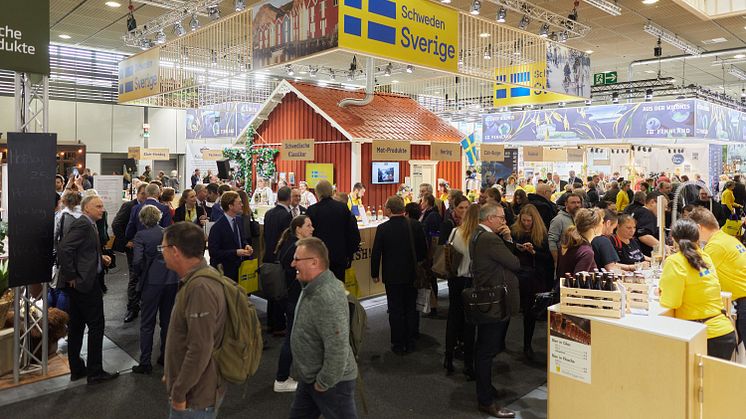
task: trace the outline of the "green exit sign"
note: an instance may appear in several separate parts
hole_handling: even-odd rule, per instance
[[[609,72],[598,73],[594,74],[594,85],[598,86],[599,85],[608,85],[617,83],[618,79],[616,71],[607,71]]]

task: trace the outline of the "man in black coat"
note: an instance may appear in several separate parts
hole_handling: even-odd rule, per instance
[[[124,320],[126,322],[132,322],[140,310],[140,294],[137,289],[138,278],[132,267],[133,259],[133,246],[132,241],[128,240],[125,234],[132,210],[135,206],[140,205],[146,200],[145,188],[148,185],[143,183],[138,186],[136,199],[123,203],[112,222],[112,228],[115,238],[112,247],[114,251],[123,252],[126,254],[129,273],[127,291],[127,313]]]
[[[416,222],[410,221],[404,216],[404,202],[399,196],[391,196],[385,204],[385,212],[389,219],[377,228],[371,256],[371,276],[374,282],[379,282],[379,268],[382,264],[383,276],[388,304],[392,351],[397,354],[401,354],[413,351],[417,327],[417,313],[416,308],[417,290],[414,286],[415,272],[415,263],[424,260],[427,252],[424,231]]]
[[[557,214],[559,210],[555,204],[551,200],[552,191],[550,186],[546,184],[539,184],[536,189],[536,193],[532,193],[528,194],[528,201],[536,207],[548,231],[548,229],[552,220]]]
[[[103,217],[104,207],[102,200],[96,196],[90,196],[83,199],[81,206],[83,215],[74,221],[58,245],[58,258],[60,265],[60,278],[64,287],[63,291],[68,295],[70,320],[68,327],[68,357],[71,373],[71,382],[87,376],[88,384],[95,384],[116,378],[118,373],[111,374],[103,370],[102,349],[105,323],[103,305],[103,294],[98,276],[111,262],[111,258],[101,253],[96,222]],[[88,330],[87,366],[80,357],[86,325]]]
[[[329,250],[330,265],[329,269],[333,272],[338,279],[344,282],[344,271],[350,264],[354,255],[358,250],[360,242],[360,235],[356,221],[346,204],[336,201],[332,199],[332,186],[328,181],[322,180],[317,184],[316,191],[320,201],[307,209],[307,214],[311,219],[314,229],[314,236],[322,240]]]
[[[243,230],[243,221],[241,217],[243,209],[243,203],[238,193],[230,191],[223,193],[220,203],[225,214],[211,227],[208,239],[208,246],[210,258],[210,265],[216,268],[222,264],[224,275],[236,281],[238,280],[238,271],[242,262],[253,254],[253,248],[248,244],[247,235]]]
[[[293,218],[299,215],[305,215],[307,208],[301,205],[300,206],[301,197],[301,193],[298,188],[294,188],[291,192],[290,206],[290,212]]]
[[[195,169],[193,174],[191,177],[191,188],[194,189],[197,184],[200,183],[201,178],[199,169]]]
[[[741,179],[741,175],[735,175],[734,177],[735,187],[733,191],[735,202],[739,204],[743,207],[746,207],[746,186]]]
[[[277,202],[274,208],[270,209],[264,216],[264,239],[265,249],[262,263],[274,263],[276,259],[275,249],[280,238],[283,232],[288,228],[293,217],[290,212],[290,207],[291,191],[289,187],[280,187],[277,193]]]

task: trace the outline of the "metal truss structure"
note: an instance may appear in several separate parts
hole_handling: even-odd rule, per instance
[[[564,16],[555,13],[523,0],[488,0],[509,10],[522,14],[528,17],[530,21],[537,21],[545,23],[559,30],[559,32],[567,32],[568,38],[577,38],[586,36],[591,31],[591,27]]]
[[[222,0],[197,0],[174,6],[174,10],[159,16],[129,32],[123,36],[124,45],[140,48],[149,48],[154,35],[162,31],[170,30],[175,24],[180,23],[186,18],[196,14],[203,14],[207,8],[219,5]]]

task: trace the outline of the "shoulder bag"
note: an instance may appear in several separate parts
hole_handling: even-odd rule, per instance
[[[259,268],[259,282],[262,293],[266,299],[275,301],[287,298],[288,294],[288,288],[285,270],[280,262],[282,254],[278,254],[276,262],[268,263],[263,263]]]
[[[432,268],[432,272],[439,278],[450,279],[454,278],[458,276],[458,269],[463,258],[463,255],[452,245],[457,229],[455,226],[451,232],[448,241],[442,245],[436,246],[434,252]]]
[[[413,263],[414,271],[414,287],[418,289],[430,289],[431,284],[425,269],[420,262],[418,262],[415,248],[414,243],[414,233],[411,221],[407,219],[408,228],[409,232],[409,239],[412,259]]]
[[[507,298],[508,291],[503,277],[503,283],[494,287],[474,287],[464,289],[462,293],[466,322],[473,324],[477,324],[496,323],[504,320],[509,317],[508,302]],[[471,256],[470,271],[475,281],[473,267],[476,245],[478,238],[484,231],[480,226],[471,241],[469,250]]]

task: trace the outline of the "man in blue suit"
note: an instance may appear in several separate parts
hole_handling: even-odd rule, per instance
[[[125,232],[125,236],[128,242],[127,247],[133,247],[132,242],[137,232],[146,228],[139,219],[139,213],[143,206],[148,205],[152,205],[158,208],[161,212],[162,216],[159,225],[164,228],[172,225],[172,218],[170,210],[166,205],[162,204],[158,201],[160,194],[160,187],[156,184],[148,184],[145,189],[146,200],[132,208],[127,226]],[[129,300],[137,303],[129,307],[125,316],[124,321],[126,323],[133,321],[139,314],[140,309],[139,304],[141,295],[139,291],[135,291],[135,298]],[[129,278],[129,283],[138,290],[137,284],[138,280],[135,276]],[[133,271],[130,275],[134,275]]]
[[[229,190],[221,196],[220,204],[224,214],[210,230],[208,241],[210,264],[214,267],[223,266],[224,275],[237,282],[239,266],[242,262],[253,254],[253,249],[248,243],[247,236],[243,229],[243,221],[241,216],[243,209],[243,203],[238,193]]]

